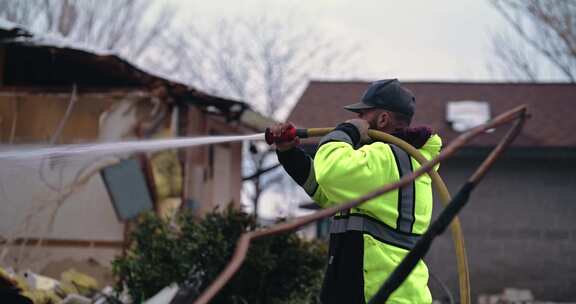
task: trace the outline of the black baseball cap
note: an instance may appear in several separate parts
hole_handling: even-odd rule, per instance
[[[360,102],[348,105],[343,108],[353,112],[358,113],[362,110],[368,109],[379,108],[398,113],[404,114],[411,117],[414,115],[415,105],[415,97],[411,92],[401,86],[400,82],[396,79],[386,79],[373,82],[364,93]]]

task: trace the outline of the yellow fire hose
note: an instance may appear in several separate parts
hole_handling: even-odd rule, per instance
[[[451,232],[456,254],[460,294],[460,303],[465,304],[471,304],[470,291],[470,282],[468,265],[464,242],[463,234],[460,223],[459,218],[456,216],[451,224]],[[408,143],[401,139],[383,132],[375,130],[369,130],[368,134],[373,140],[385,142],[399,146],[408,153],[421,164],[425,163],[428,161],[418,150]],[[451,196],[443,180],[436,170],[431,170],[427,173],[431,177],[434,189],[437,193],[444,208],[451,200]],[[329,133],[334,128],[308,128],[307,133],[308,137],[320,137]]]

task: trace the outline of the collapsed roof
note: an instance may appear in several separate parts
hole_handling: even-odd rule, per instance
[[[160,76],[135,66],[127,60],[111,52],[97,49],[75,43],[55,35],[39,35],[31,32],[21,26],[0,18],[0,81],[0,86],[11,87],[25,86],[44,87],[68,87],[73,84],[86,87],[97,88],[113,88],[140,87],[155,91],[160,90],[165,101],[188,104],[200,107],[207,111],[224,115],[229,122],[239,120],[249,127],[260,130],[273,121],[252,110],[249,105],[244,102],[210,95],[183,83]]]

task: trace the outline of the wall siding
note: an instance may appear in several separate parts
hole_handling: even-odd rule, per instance
[[[529,159],[521,160],[505,159],[497,162],[479,186],[473,193],[470,201],[461,214],[461,218],[469,261],[473,301],[481,294],[492,294],[501,292],[504,287],[512,287],[532,290],[537,299],[559,301],[576,300],[576,290],[572,286],[576,279],[576,207],[573,193],[576,188],[576,164],[567,160],[549,160]],[[447,284],[457,297],[458,289],[455,258],[450,233],[448,232],[435,242],[426,259],[431,272]],[[453,195],[479,163],[480,159],[453,159],[441,164],[440,172]],[[442,294],[434,283],[429,284],[437,296]],[[436,216],[441,209],[441,205],[437,203],[434,212]]]

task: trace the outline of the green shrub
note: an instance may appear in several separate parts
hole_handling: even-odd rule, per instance
[[[220,272],[224,268],[234,251],[237,240],[242,232],[257,228],[254,218],[231,208],[222,213],[211,213],[200,221],[188,213],[181,213],[173,226],[150,213],[141,217],[131,237],[131,247],[124,256],[116,259],[113,263],[113,269],[118,281],[117,289],[127,288],[135,304],[152,296],[164,287],[174,282],[185,283],[193,298],[197,297]],[[316,303],[325,264],[325,247],[322,243],[305,241],[293,234],[285,234],[253,241],[243,266],[211,303],[260,303],[265,304]]]

